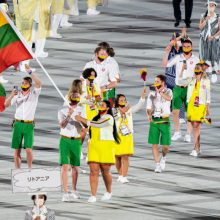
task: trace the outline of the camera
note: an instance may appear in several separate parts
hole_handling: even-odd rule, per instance
[[[155,86],[151,85],[152,86],[149,86],[150,91],[156,91],[156,90]]]

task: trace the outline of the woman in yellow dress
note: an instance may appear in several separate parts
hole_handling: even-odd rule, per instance
[[[120,142],[117,132],[115,121],[112,112],[111,106],[109,101],[103,101],[100,106],[98,116],[94,117],[92,121],[85,119],[78,115],[74,118],[78,121],[83,123],[90,127],[90,140],[88,148],[88,162],[90,169],[90,179],[91,195],[88,200],[88,202],[96,202],[96,196],[98,184],[99,172],[101,169],[102,176],[105,184],[106,190],[101,200],[109,200],[112,196],[112,192],[111,188],[112,184],[112,177],[110,171],[111,165],[115,164],[115,145]]]
[[[199,62],[195,67],[194,73],[195,73],[194,77],[188,85],[187,96],[187,105],[188,103],[187,112],[187,118],[189,122],[191,122],[193,128],[194,136],[194,148],[190,154],[192,156],[197,157],[200,152],[200,130],[202,121],[206,118],[207,115],[209,115],[210,95],[210,81],[206,76],[206,75],[203,71],[203,65]]]
[[[144,88],[139,101],[136,105],[132,106],[131,107],[127,105],[126,96],[122,94],[118,94],[115,103],[115,109],[114,116],[116,121],[116,125],[120,139],[120,144],[116,146],[116,167],[118,171],[119,176],[117,180],[119,182],[124,183],[128,183],[127,175],[129,166],[129,156],[132,156],[134,152],[133,131],[133,123],[132,114],[138,112],[143,106],[145,102],[146,92],[146,88]]]
[[[85,110],[85,115],[84,115],[88,120],[92,120],[98,113],[98,105],[101,100],[101,97],[99,93],[96,84],[95,85],[94,80],[97,76],[97,75],[96,71],[92,68],[88,68],[84,70],[82,74],[84,81],[83,79],[82,86],[82,95],[81,102],[84,106],[85,107],[84,112]]]

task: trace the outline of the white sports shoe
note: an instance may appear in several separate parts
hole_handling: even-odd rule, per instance
[[[70,202],[71,201],[69,193],[63,193],[62,200],[64,202]]]
[[[90,196],[88,200],[89,203],[95,203],[97,201],[95,196]]]
[[[198,155],[197,151],[196,150],[192,150],[192,153],[191,151],[190,156],[197,157]]]
[[[73,201],[80,198],[80,196],[79,192],[75,191],[71,191],[69,194],[69,197],[71,201]]]
[[[211,81],[212,83],[216,83],[217,81],[217,75],[216,74],[212,74],[211,77]]]
[[[182,136],[180,132],[174,132],[174,134],[171,139],[172,141],[176,141],[179,140]]]
[[[44,58],[48,57],[48,53],[43,51],[39,53],[35,53],[35,56],[40,58]]]
[[[153,172],[157,173],[161,173],[162,171],[160,164],[161,163],[157,163],[155,169],[155,171]]]
[[[165,170],[166,161],[166,157],[161,157],[160,164],[161,170]]]
[[[188,134],[186,134],[184,138],[184,142],[186,142],[190,143],[191,141],[191,136]]]
[[[181,124],[185,124],[186,123],[185,119],[181,118],[179,120],[180,125]]]
[[[53,38],[59,39],[62,38],[62,35],[61,35],[57,33],[53,33],[53,35],[52,33],[50,37]]]
[[[120,182],[121,178],[123,178],[123,176],[119,175],[117,181],[118,182]]]
[[[129,183],[129,179],[128,181],[127,177],[124,177],[122,176],[119,182],[124,183],[122,184]]]
[[[73,24],[67,21],[66,22],[62,22],[60,25],[60,27],[72,27],[73,25]]]
[[[111,199],[112,195],[112,193],[106,192],[105,192],[101,199],[102,201],[106,201]]]
[[[100,11],[95,10],[97,9],[93,9],[89,8],[91,9],[87,9],[87,15],[93,16],[94,15],[99,15],[100,13]]]

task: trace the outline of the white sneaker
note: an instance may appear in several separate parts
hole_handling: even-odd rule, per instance
[[[185,119],[181,118],[179,120],[180,125],[181,124],[185,124],[186,123]]]
[[[99,15],[100,13],[100,11],[95,10],[97,9],[93,9],[89,8],[91,9],[87,9],[87,15],[91,16],[95,15]]]
[[[70,202],[71,201],[69,193],[63,193],[62,200],[64,202]]]
[[[159,162],[157,165],[156,163],[155,171],[153,172],[157,173],[161,173],[162,171],[160,164]]]
[[[69,194],[69,197],[71,201],[73,201],[80,198],[80,196],[79,192],[75,191],[71,191]]]
[[[8,80],[4,79],[3,76],[0,76],[0,83],[4,84],[8,83]]]
[[[124,177],[122,176],[119,182],[124,183],[122,184],[129,183],[129,179],[128,181],[127,177]]]
[[[191,141],[191,136],[188,134],[186,134],[184,138],[184,142],[186,142],[190,143]]]
[[[119,175],[117,179],[117,182],[121,182],[120,181],[123,176],[121,175]]]
[[[83,160],[84,158],[84,156],[82,152],[81,151],[80,159]]]
[[[60,25],[60,27],[72,27],[73,25],[73,24],[67,21],[68,22],[62,22]]]
[[[88,200],[89,203],[95,203],[97,201],[95,196],[90,196]]]
[[[161,157],[160,164],[161,170],[165,170],[166,161],[166,157]]]
[[[192,150],[192,153],[191,151],[190,156],[197,157],[198,155],[197,151],[196,150]]]
[[[102,201],[106,201],[111,199],[112,195],[112,193],[106,192],[105,192],[101,199]]]
[[[39,53],[35,53],[35,56],[39,58],[44,58],[48,57],[48,53],[43,51]]]
[[[59,39],[62,38],[62,35],[61,35],[57,33],[55,34],[54,32],[53,35],[52,33],[50,37],[53,38]]]
[[[174,132],[174,134],[171,139],[172,141],[176,141],[179,140],[182,136],[180,132]]]

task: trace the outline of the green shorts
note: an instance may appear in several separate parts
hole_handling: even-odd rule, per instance
[[[61,137],[60,142],[59,148],[60,152],[60,165],[69,164],[73,166],[80,166],[80,159],[81,155],[82,141],[80,140],[76,140],[70,139],[63,137]]]
[[[117,89],[113,88],[109,90],[105,92],[104,92],[103,96],[103,100],[115,99],[116,94],[116,90]]]
[[[148,139],[148,143],[151,144],[157,144],[170,146],[171,144],[171,132],[170,123],[168,119],[167,122],[163,123],[161,123],[167,120],[161,119],[151,119],[153,120],[150,124],[149,134]]]
[[[12,143],[11,147],[14,149],[18,149],[23,147],[24,148],[31,148],[33,147],[34,139],[34,124],[32,123],[26,123],[15,121],[13,127]],[[23,145],[22,146],[23,139],[24,141]]]
[[[183,102],[186,108],[187,104],[186,106],[187,92],[187,87],[183,88],[179,87],[180,86],[175,86],[173,89],[173,94],[172,105],[172,109],[175,110],[175,109],[180,110],[182,107]]]

